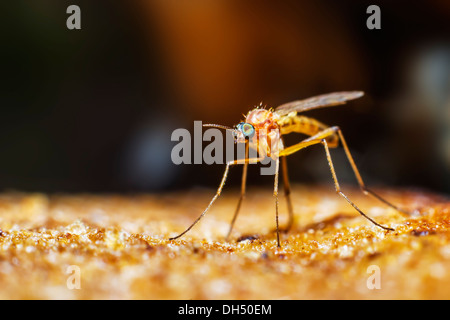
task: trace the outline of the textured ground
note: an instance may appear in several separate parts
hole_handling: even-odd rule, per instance
[[[450,298],[450,201],[439,196],[417,192],[378,190],[384,196],[405,209],[417,212],[409,218],[355,190],[349,189],[348,195],[368,214],[379,222],[395,228],[395,232],[388,232],[372,225],[355,211],[328,186],[323,188],[293,185],[293,200],[296,222],[291,232],[282,236],[282,249],[277,251],[274,230],[274,202],[270,190],[250,190],[229,243],[223,239],[238,199],[238,192],[226,191],[207,215],[193,230],[180,240],[168,242],[167,238],[180,232],[194,220],[207,204],[215,190],[198,190],[175,194],[126,196],[106,195],[84,195],[2,194],[0,200],[0,299],[7,299],[245,299],[343,299]],[[286,222],[286,204],[281,197],[281,223]],[[79,281],[81,289],[72,288]]]

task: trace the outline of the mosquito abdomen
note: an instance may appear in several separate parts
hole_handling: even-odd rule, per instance
[[[284,117],[277,122],[280,127],[280,131],[282,135],[287,134],[294,132],[304,134],[310,136],[315,135],[321,131],[327,129],[329,126],[322,123],[314,119],[304,116],[294,115],[288,116],[290,115]],[[337,146],[339,138],[337,133],[326,138],[327,141],[330,147]]]

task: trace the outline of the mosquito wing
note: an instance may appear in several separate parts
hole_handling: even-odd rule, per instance
[[[281,116],[286,115],[292,112],[301,112],[309,110],[318,108],[334,106],[344,104],[350,100],[357,99],[365,94],[361,91],[348,91],[346,92],[340,92],[330,93],[312,97],[307,99],[294,101],[281,105],[275,109],[275,113]]]

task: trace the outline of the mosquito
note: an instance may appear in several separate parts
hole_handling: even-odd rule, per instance
[[[325,154],[337,194],[344,198],[358,213],[378,227],[388,231],[394,231],[394,229],[380,224],[366,214],[342,192],[335,171],[329,149],[338,147],[340,142],[351,166],[360,188],[365,195],[371,195],[380,201],[398,211],[408,214],[366,187],[347,145],[342,132],[338,126],[328,126],[314,119],[300,114],[306,111],[326,107],[342,105],[351,100],[357,99],[365,94],[361,91],[346,91],[325,94],[283,104],[274,109],[268,109],[257,107],[249,111],[244,120],[233,128],[216,124],[204,124],[205,127],[213,127],[231,130],[236,143],[245,143],[245,158],[227,162],[224,174],[215,195],[200,216],[184,231],[178,235],[168,240],[173,240],[181,237],[194,227],[208,211],[220,195],[225,184],[230,167],[236,165],[243,165],[240,197],[227,234],[226,239],[230,236],[246,192],[247,168],[249,163],[259,162],[266,157],[271,157],[275,162],[274,188],[276,227],[277,247],[280,248],[280,232],[288,232],[294,223],[294,216],[291,198],[291,189],[288,176],[286,157],[307,147],[320,144],[324,147]],[[280,158],[283,177],[284,194],[286,198],[289,218],[287,224],[282,230],[279,226],[279,217],[278,185],[280,166]],[[303,134],[309,137],[292,146],[284,147],[282,136],[293,132]],[[249,158],[249,144],[256,146],[259,151],[258,157]]]

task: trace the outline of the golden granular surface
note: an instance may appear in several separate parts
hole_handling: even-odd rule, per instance
[[[379,189],[379,193],[400,207],[414,214],[407,217],[355,189],[349,189],[348,196],[366,213],[379,222],[395,229],[391,231],[382,230],[364,219],[329,187],[294,185],[292,196],[295,214],[295,225],[289,233],[281,235],[282,249],[276,248],[274,199],[269,189],[251,190],[246,198],[229,242],[224,240],[238,199],[238,191],[225,191],[204,219],[181,239],[170,241],[166,239],[184,230],[201,212],[214,194],[214,190],[196,190],[178,193],[150,195],[56,195],[9,193],[0,196],[0,299],[432,299],[450,299],[450,201],[441,196],[420,192]],[[280,225],[287,222],[285,200],[280,196]]]

